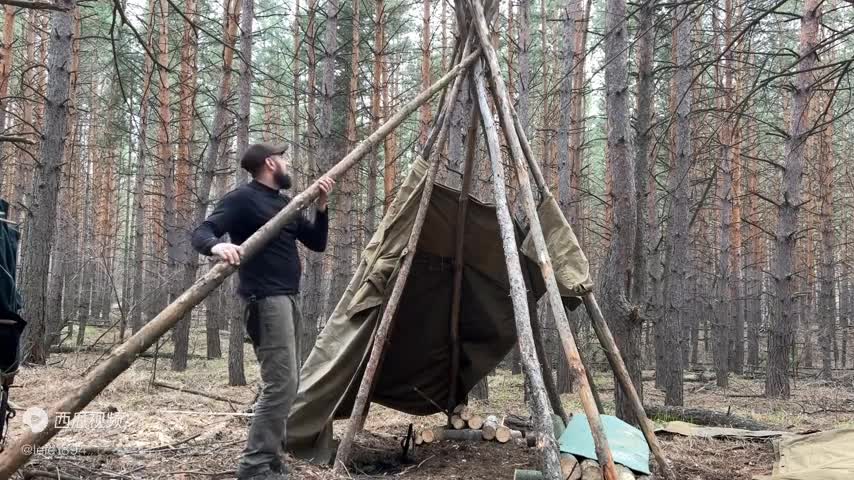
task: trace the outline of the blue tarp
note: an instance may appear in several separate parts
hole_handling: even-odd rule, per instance
[[[617,418],[609,415],[602,415],[601,417],[606,437],[615,463],[621,464],[634,471],[647,475],[651,473],[649,467],[649,447],[641,431]],[[574,414],[560,438],[560,446],[561,452],[581,457],[597,460],[593,439],[586,416],[582,414]]]

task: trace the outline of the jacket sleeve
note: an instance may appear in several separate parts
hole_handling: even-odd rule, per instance
[[[297,238],[309,249],[316,252],[322,252],[326,249],[328,237],[328,208],[324,211],[315,210],[315,219],[312,221],[300,215],[300,224]]]
[[[220,238],[227,233],[232,232],[241,217],[241,203],[239,197],[231,193],[222,198],[208,218],[193,231],[191,239],[192,246],[200,253],[204,255],[211,255],[211,248],[220,242]]]

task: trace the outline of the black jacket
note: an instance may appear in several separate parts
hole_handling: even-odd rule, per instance
[[[237,293],[246,298],[253,296],[260,298],[276,295],[295,294],[299,292],[301,268],[296,241],[298,240],[311,250],[321,252],[326,249],[328,234],[328,215],[326,211],[317,211],[313,222],[301,215],[294,221],[290,223],[268,244],[251,259],[242,262],[239,271],[240,284]],[[192,244],[196,250],[205,255],[211,255],[211,248],[220,242],[223,235],[228,234],[232,243],[241,244],[289,203],[290,198],[256,181],[252,181],[233,190],[224,196],[211,214],[192,234]]]

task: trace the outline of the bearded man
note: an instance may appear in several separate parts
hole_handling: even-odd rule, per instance
[[[291,199],[280,191],[291,188],[287,147],[263,143],[250,145],[240,160],[240,166],[251,174],[253,180],[225,194],[208,218],[192,234],[192,245],[202,254],[215,256],[234,265],[240,265],[238,293],[245,305],[245,328],[251,339],[260,368],[263,389],[256,403],[246,446],[239,462],[237,474],[239,480],[282,480],[287,478],[287,468],[280,457],[286,434],[286,421],[298,388],[298,335],[300,319],[298,304],[301,269],[297,240],[313,251],[323,252],[327,246],[328,228],[327,201],[335,180],[323,176],[319,181],[321,191],[312,220],[302,215],[284,227],[274,239],[249,260],[241,262],[243,252],[240,245],[288,204]],[[224,234],[229,234],[230,242],[220,241]]]

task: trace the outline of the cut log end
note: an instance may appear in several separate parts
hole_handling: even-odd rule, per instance
[[[456,415],[454,415],[451,420],[452,425],[456,430],[460,430],[466,427],[466,421],[461,418],[460,416]]]
[[[433,430],[432,429],[428,429],[421,432],[421,438],[423,442],[428,444],[434,442],[435,440],[435,434]]]
[[[506,443],[515,438],[523,438],[524,436],[521,431],[512,430],[505,426],[500,426],[496,429],[495,436],[495,440],[501,443]]]
[[[514,473],[514,480],[543,480],[544,478],[542,472],[535,470],[521,470],[517,469]]]
[[[581,462],[581,480],[603,480],[603,474],[598,462],[591,460],[587,459]]]
[[[481,416],[477,415],[473,415],[468,421],[468,425],[470,429],[478,430],[482,429],[482,428],[484,424],[484,420]]]
[[[582,476],[581,471],[581,467],[576,457],[570,454],[561,453],[560,462],[562,477],[565,480],[581,480]]]
[[[464,421],[468,421],[475,416],[474,412],[472,408],[468,406],[464,406],[458,413],[459,417]]]

